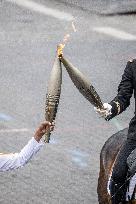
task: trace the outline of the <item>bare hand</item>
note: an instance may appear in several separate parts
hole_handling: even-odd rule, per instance
[[[35,140],[38,142],[39,142],[42,137],[50,127],[50,131],[53,131],[54,129],[55,123],[54,122],[50,123],[49,121],[44,121],[44,122],[40,124],[40,125],[36,131],[34,135]]]

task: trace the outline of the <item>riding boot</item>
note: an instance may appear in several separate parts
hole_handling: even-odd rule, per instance
[[[122,189],[122,185],[125,183],[120,183],[116,184],[115,182],[111,181],[110,188],[111,196],[112,204],[124,204],[125,202],[126,188],[126,187],[125,185]]]
[[[136,147],[136,140],[127,139],[123,145],[122,146],[119,152],[117,157],[113,168],[111,180],[112,180],[110,188],[112,199],[112,204],[119,204],[120,202],[124,202],[126,199],[126,190],[127,190],[126,186],[127,173],[128,169],[127,162],[126,163],[127,158],[130,154]]]

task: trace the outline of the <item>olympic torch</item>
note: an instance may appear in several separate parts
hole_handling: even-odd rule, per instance
[[[61,62],[57,55],[55,59],[53,67],[51,72],[50,77],[48,84],[47,92],[46,96],[45,109],[45,119],[50,122],[52,123],[55,120],[58,107],[61,92],[62,76],[62,71]],[[49,128],[45,134],[45,138],[44,141],[47,143],[49,143],[51,133]]]
[[[70,63],[63,55],[62,50],[64,47],[61,43],[59,46],[59,52],[58,54],[59,58],[65,67],[70,77],[74,84],[82,95],[92,104],[96,107],[100,109],[103,109],[103,104],[100,98],[100,97],[93,86],[85,75]]]

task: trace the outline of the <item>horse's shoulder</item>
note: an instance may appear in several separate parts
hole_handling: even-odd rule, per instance
[[[109,163],[109,162],[113,161],[117,154],[121,146],[126,139],[127,137],[128,128],[126,128],[114,134],[109,138],[107,140],[103,146],[100,154],[100,159],[104,167],[105,168]]]

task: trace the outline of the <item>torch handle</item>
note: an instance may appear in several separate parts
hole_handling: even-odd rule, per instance
[[[50,128],[48,128],[44,136],[44,141],[45,143],[49,143],[51,132],[50,133]]]

